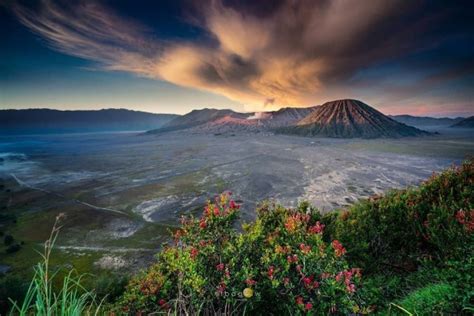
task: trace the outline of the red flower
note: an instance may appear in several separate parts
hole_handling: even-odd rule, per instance
[[[201,229],[205,229],[207,225],[206,221],[204,220],[206,219],[201,219],[199,225]]]
[[[466,230],[470,233],[474,231],[474,210],[468,211],[467,212],[461,209],[456,213],[455,217],[458,222],[465,227]]]
[[[302,267],[301,265],[297,265],[296,268],[296,269],[299,273],[300,271],[301,273]]]
[[[319,283],[318,281],[314,281],[313,284],[313,286],[314,288],[318,288],[320,284]]]
[[[191,248],[190,252],[192,260],[193,259],[195,259],[199,252],[198,249],[197,249],[193,247],[194,248]]]
[[[352,272],[356,277],[360,278],[362,274],[361,271],[361,269],[359,268],[352,268]]]
[[[289,285],[290,281],[291,280],[287,277],[286,276],[283,280],[283,282],[285,286]]]
[[[160,299],[158,303],[159,303],[160,306],[162,306],[166,304],[166,301],[164,299]]]
[[[310,310],[311,310],[313,306],[312,303],[308,302],[307,302],[305,306],[305,309],[309,311]]]
[[[303,305],[304,303],[303,298],[299,296],[296,298],[296,303],[299,305]]]
[[[292,255],[287,256],[287,262],[290,263],[294,263],[298,262],[298,257],[295,253],[294,255],[290,256]]]
[[[274,267],[272,266],[270,266],[267,273],[269,278],[272,279],[273,279],[274,269]]]
[[[336,256],[338,257],[344,255],[346,252],[346,250],[338,240],[334,240],[332,243],[332,245],[335,251]]]
[[[355,286],[354,284],[350,284],[346,286],[347,291],[350,293],[354,293],[355,291]]]
[[[220,263],[216,265],[216,269],[219,271],[223,271],[225,267],[223,263]]]
[[[300,250],[304,253],[309,253],[311,250],[311,246],[307,245],[306,245],[303,243],[301,243],[300,246]]]
[[[232,200],[229,202],[229,206],[231,209],[235,209],[236,208],[236,204],[235,204],[234,200]]]
[[[223,294],[226,288],[226,284],[222,282],[221,282],[218,287],[217,290],[219,294]]]
[[[216,205],[214,208],[214,214],[215,216],[219,216],[220,212],[218,207]]]
[[[456,220],[461,224],[464,224],[465,222],[465,213],[462,209],[458,211],[455,216]]]
[[[312,280],[308,277],[304,277],[303,280],[304,285],[307,287],[312,283]]]
[[[206,217],[209,216],[210,212],[209,205],[205,206],[204,210],[204,214]]]
[[[312,225],[309,229],[309,232],[313,234],[318,234],[322,233],[325,226],[324,224],[321,224],[318,220],[313,227]]]
[[[245,281],[248,286],[252,286],[256,284],[256,281],[252,279],[248,279]]]

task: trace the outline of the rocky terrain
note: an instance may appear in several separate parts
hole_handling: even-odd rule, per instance
[[[358,100],[346,99],[328,102],[317,108],[294,126],[290,126],[279,130],[281,133],[294,134],[304,136],[317,136],[343,138],[396,138],[400,137],[429,135],[429,133],[396,121]]]

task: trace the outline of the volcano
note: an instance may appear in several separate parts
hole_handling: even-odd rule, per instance
[[[366,104],[360,101],[351,99],[345,99],[328,102],[316,108],[308,115],[293,126],[281,128],[277,132],[307,136],[315,136],[345,138],[393,138],[428,135],[429,133],[396,121],[378,111]]]

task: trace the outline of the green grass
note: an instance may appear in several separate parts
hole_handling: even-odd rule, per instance
[[[396,304],[403,307],[406,310],[416,315],[426,315],[443,314],[443,312],[451,310],[454,308],[453,300],[455,299],[454,294],[456,289],[450,285],[445,283],[438,284],[432,284],[415,290],[409,294],[403,299]]]
[[[83,275],[75,276],[75,270],[70,270],[62,279],[62,283],[57,291],[55,285],[58,275],[58,271],[51,270],[50,261],[52,251],[60,230],[59,223],[61,217],[58,216],[50,235],[44,246],[44,252],[40,253],[42,261],[34,266],[34,275],[22,302],[10,301],[13,305],[9,314],[24,316],[33,314],[38,315],[98,315],[101,303],[96,304],[94,293],[85,289],[81,284]]]

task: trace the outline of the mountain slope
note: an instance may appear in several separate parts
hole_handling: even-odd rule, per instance
[[[236,112],[229,109],[222,109],[224,110],[204,108],[206,109],[194,110],[182,116],[177,117],[172,120],[160,128],[146,132],[151,134],[172,131],[192,128],[201,125],[220,119],[227,116],[235,118],[239,118],[244,119],[250,115]]]
[[[460,117],[454,118],[449,118],[445,117],[441,118],[426,117],[422,117],[407,115],[396,115],[394,116],[388,116],[391,118],[399,122],[407,125],[419,127],[428,126],[449,126],[458,123],[464,119]]]
[[[288,108],[283,108],[277,111],[269,112],[265,112],[270,114],[270,118],[266,120],[262,120],[264,124],[269,127],[281,127],[293,125],[307,116],[314,111],[318,107],[298,108],[286,107]]]
[[[0,130],[7,133],[29,133],[70,132],[128,130],[146,130],[162,126],[178,116],[171,114],[158,114],[122,109],[116,109],[65,111],[46,109],[25,109],[23,110],[0,110]]]
[[[474,128],[474,116],[473,116],[466,118],[462,120],[451,126],[451,127],[460,128]]]
[[[257,132],[268,130],[272,128],[292,125],[305,117],[314,110],[314,106],[310,108],[283,108],[277,111],[267,112],[245,113],[241,113],[226,109],[225,110],[209,109],[195,110],[183,116],[176,118],[161,128],[147,132],[150,133],[158,133],[185,129],[197,132],[212,133]]]
[[[307,136],[317,136],[347,138],[369,138],[388,137],[392,138],[410,136],[428,135],[429,133],[407,125],[398,122],[388,117],[371,107],[361,101],[348,99],[334,101],[328,102],[317,108],[294,126],[279,129],[279,132]]]

